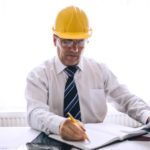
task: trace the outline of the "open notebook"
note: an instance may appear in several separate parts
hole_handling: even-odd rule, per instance
[[[91,142],[85,141],[80,142],[76,141],[67,141],[62,139],[59,135],[51,134],[48,136],[54,139],[65,143],[73,146],[77,148],[83,149],[86,150],[90,150],[94,149],[99,148],[112,143],[116,141],[121,141],[132,137],[136,137],[140,135],[146,134],[147,132],[148,131],[142,129],[145,129],[150,128],[150,124],[148,124],[138,128],[134,128],[118,125],[114,124],[102,123],[99,123],[95,124],[87,124],[85,125],[86,131],[89,137],[90,141]]]

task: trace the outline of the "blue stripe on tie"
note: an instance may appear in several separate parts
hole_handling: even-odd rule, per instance
[[[65,90],[65,97],[64,97],[65,99],[74,87],[73,85],[70,90],[67,92]]]
[[[75,103],[76,105],[77,101],[75,101],[77,97],[77,93],[76,95],[68,105],[65,109],[65,113],[67,109],[73,107]]]
[[[73,111],[72,110],[78,102],[79,101],[75,101],[75,102],[72,106],[68,111],[69,112]]]
[[[72,75],[73,77],[74,73],[72,70],[71,70],[67,68],[66,71],[68,73]]]
[[[70,90],[71,88],[70,86],[75,82],[73,81],[67,86],[67,88],[65,89],[65,94],[66,94],[66,92],[69,89]],[[70,89],[69,89],[70,88]]]
[[[76,114],[75,118],[78,118],[80,114],[80,111]]]

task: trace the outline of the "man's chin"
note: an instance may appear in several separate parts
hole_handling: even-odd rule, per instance
[[[64,63],[68,66],[76,65],[80,62],[78,61],[67,61]]]
[[[66,59],[66,63],[68,66],[71,65],[77,65],[79,62],[79,58],[77,57],[68,57],[70,58]]]
[[[67,61],[66,66],[70,66],[77,65],[79,63],[77,62],[68,62]]]

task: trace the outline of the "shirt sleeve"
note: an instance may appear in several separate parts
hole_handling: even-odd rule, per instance
[[[53,133],[58,134],[59,134],[59,126],[61,122],[65,120],[66,119],[62,117],[55,114],[51,112],[49,106],[47,105],[48,97],[48,95],[51,93],[48,93],[48,83],[45,71],[43,70],[45,69],[37,68],[30,73],[29,74],[27,78],[27,83],[25,92],[25,96],[27,101],[27,114],[28,124],[33,128],[37,130],[45,132],[47,134]]]
[[[109,100],[117,110],[127,113],[130,116],[136,120],[144,124],[146,124],[146,122],[148,118],[150,115],[150,107],[139,97],[130,92],[126,86],[122,84],[120,84],[115,75],[104,65],[103,68],[103,72],[105,88],[106,93],[108,94]]]

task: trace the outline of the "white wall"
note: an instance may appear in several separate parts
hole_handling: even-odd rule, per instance
[[[107,64],[115,74],[119,77],[120,81],[128,85],[129,89],[146,100],[148,102],[150,102],[149,86],[150,84],[150,71],[149,67],[150,61],[149,57],[150,45],[150,0],[93,0],[89,1],[85,0],[0,0],[0,92],[0,109],[25,109],[26,103],[24,97],[25,82],[27,74],[31,69],[47,59],[51,58],[55,53],[55,49],[52,42],[52,33],[51,29],[54,23],[55,17],[59,10],[66,6],[73,4],[78,6],[85,10],[88,14],[93,31],[93,35],[85,51],[85,55],[93,58],[101,62],[101,61]]]

